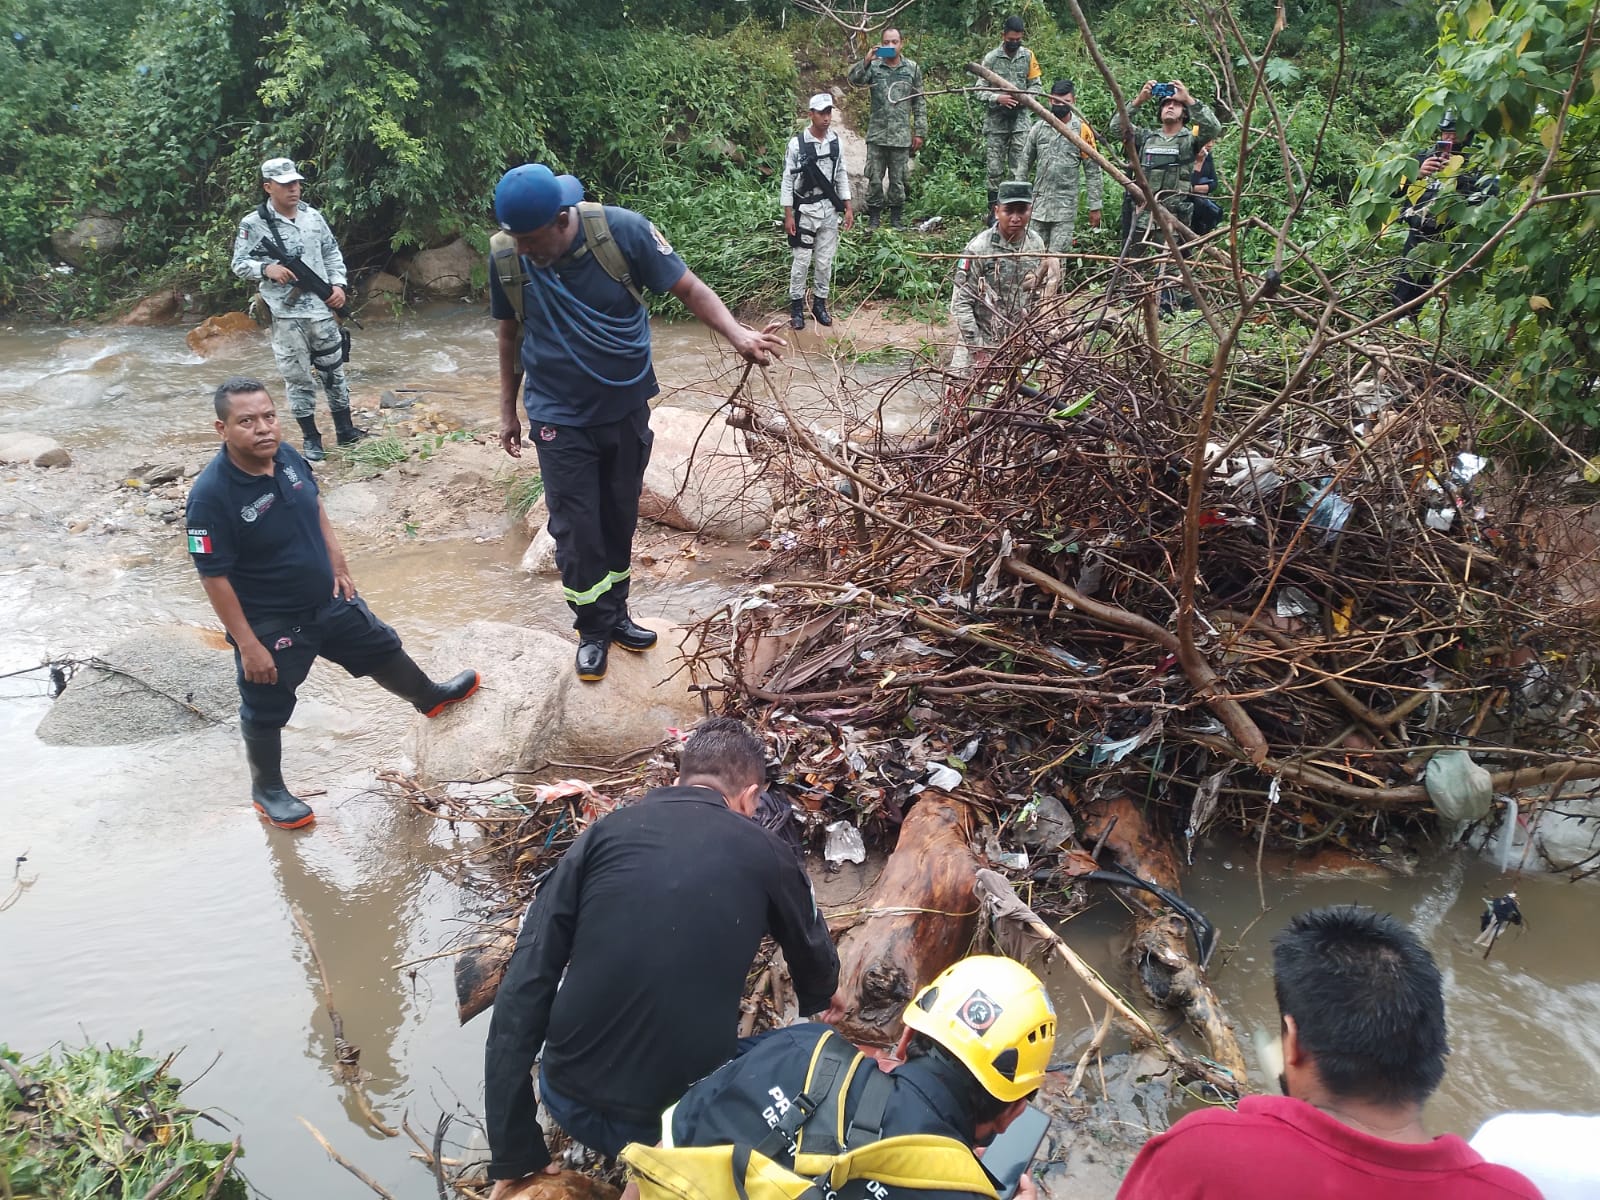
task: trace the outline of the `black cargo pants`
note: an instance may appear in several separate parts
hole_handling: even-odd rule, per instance
[[[537,453],[549,517],[548,528],[554,542],[565,597],[574,614],[574,627],[582,638],[606,638],[625,614],[629,592],[632,542],[638,519],[639,498],[653,440],[647,405],[641,405],[634,414],[613,423],[590,426],[532,424],[530,432]]]

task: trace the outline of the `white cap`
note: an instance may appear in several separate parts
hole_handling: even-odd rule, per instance
[[[831,93],[826,91],[813,94],[810,99],[808,108],[812,111],[822,111],[831,110],[834,106],[834,99]]]
[[[262,162],[261,173],[263,179],[282,184],[298,181],[304,178],[298,171],[294,161],[287,158],[275,158]]]

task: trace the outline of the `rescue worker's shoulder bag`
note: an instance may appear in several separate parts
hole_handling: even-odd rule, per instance
[[[641,290],[633,278],[631,267],[612,234],[602,204],[584,201],[575,206],[585,235],[584,244],[577,249],[576,258],[590,253],[606,273],[625,288],[642,307],[645,303]],[[513,234],[502,230],[492,234],[490,241],[491,265],[501,285],[502,292],[512,307],[519,322],[524,321],[523,288],[528,280]]]
[[[871,1060],[830,1031],[817,1043],[802,1092],[760,1145],[739,1144],[699,1147],[652,1147],[634,1142],[619,1155],[644,1200],[822,1200],[853,1180],[873,1180],[892,1188],[973,1194],[995,1200],[995,1185],[966,1144],[943,1135],[919,1134],[882,1138],[880,1128],[893,1085]],[[854,1114],[847,1121],[843,1102],[856,1072],[864,1068],[869,1073]]]

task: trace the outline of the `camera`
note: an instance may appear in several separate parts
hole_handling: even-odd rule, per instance
[[[1170,82],[1155,83],[1151,89],[1152,97],[1159,100],[1166,100],[1174,97],[1176,93],[1176,85]]]
[[[1452,153],[1452,145],[1448,140],[1440,139],[1435,142],[1432,153],[1433,157],[1449,158]]]

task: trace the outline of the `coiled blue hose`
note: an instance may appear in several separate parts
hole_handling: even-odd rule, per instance
[[[528,274],[539,312],[553,334],[584,373],[601,386],[623,388],[639,383],[651,369],[648,312],[644,304],[637,305],[627,317],[617,317],[596,310],[575,295],[554,270],[532,269]],[[624,358],[642,353],[646,356],[643,366],[633,377],[623,380],[609,379],[595,371],[585,359],[583,351],[615,358]]]

